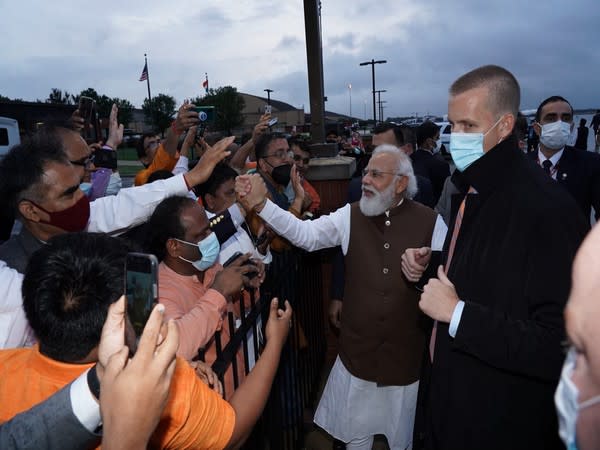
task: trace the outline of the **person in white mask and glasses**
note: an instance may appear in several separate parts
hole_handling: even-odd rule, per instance
[[[578,252],[573,267],[572,287],[565,311],[566,330],[569,338],[570,346],[563,368],[560,382],[555,395],[555,401],[559,419],[559,433],[568,450],[587,450],[600,448],[600,328],[598,324],[600,320],[599,294],[600,290],[600,227],[596,226],[588,235]]]
[[[530,157],[551,177],[567,190],[573,197],[581,209],[585,217],[589,221],[592,207],[597,221],[600,216],[600,155],[567,145],[574,126],[572,105],[564,98],[559,96],[551,96],[543,101],[538,107],[533,127],[538,136],[540,141],[538,149],[529,153]]]

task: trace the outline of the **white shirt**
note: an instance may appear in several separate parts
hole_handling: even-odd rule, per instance
[[[118,234],[133,226],[138,225],[146,221],[160,202],[167,197],[175,195],[186,195],[188,191],[183,174],[166,180],[161,180],[141,186],[121,189],[117,195],[100,198],[90,203],[90,218],[86,231]],[[23,276],[0,261],[0,349],[13,348],[32,345],[34,341],[33,333],[26,319],[22,304],[21,287]]]
[[[284,237],[294,245],[308,251],[312,251],[341,245],[344,256],[347,254],[350,236],[351,218],[351,205],[347,204],[328,215],[322,216],[315,220],[305,221],[298,219],[292,214],[283,210],[268,199],[259,216],[266,222],[280,235]],[[442,250],[447,231],[447,227],[439,214],[438,214],[432,236],[431,248],[434,252]]]

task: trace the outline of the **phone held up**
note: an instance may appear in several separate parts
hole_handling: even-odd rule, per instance
[[[90,123],[92,119],[92,115],[95,105],[95,100],[90,97],[84,96],[79,96],[79,103],[78,108],[80,117],[84,119],[86,127]]]
[[[158,260],[154,255],[141,253],[128,253],[126,261],[125,291],[127,300],[127,314],[132,325],[137,339],[141,336],[145,325],[151,313],[154,306],[158,301]]]
[[[207,128],[215,123],[216,119],[216,110],[214,106],[198,106],[191,109],[198,113],[199,124],[196,129],[196,141],[203,137],[205,132]]]

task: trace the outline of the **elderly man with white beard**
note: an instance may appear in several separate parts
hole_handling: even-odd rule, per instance
[[[376,148],[363,174],[361,199],[359,203],[348,204],[332,213],[312,221],[302,221],[278,207],[267,198],[267,190],[261,178],[253,175],[238,177],[236,184],[239,200],[249,210],[254,210],[276,232],[300,248],[311,251],[340,245],[346,257],[345,294],[340,330],[339,353],[331,372],[315,415],[315,423],[334,437],[346,443],[347,449],[371,449],[374,434],[385,434],[391,449],[404,449],[411,446],[420,368],[430,324],[420,311],[418,305],[419,295],[418,288],[406,280],[401,271],[401,257],[406,248],[431,244],[432,252],[440,252],[448,229],[440,216],[430,209],[411,200],[416,192],[416,182],[410,159],[395,146],[381,145]],[[292,169],[292,182],[299,183],[298,174]]]

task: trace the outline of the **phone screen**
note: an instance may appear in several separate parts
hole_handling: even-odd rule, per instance
[[[157,275],[158,261],[154,255],[138,253],[129,253],[127,257],[126,272],[126,280],[127,314],[137,337],[141,336],[145,325],[158,298],[158,286]]]

